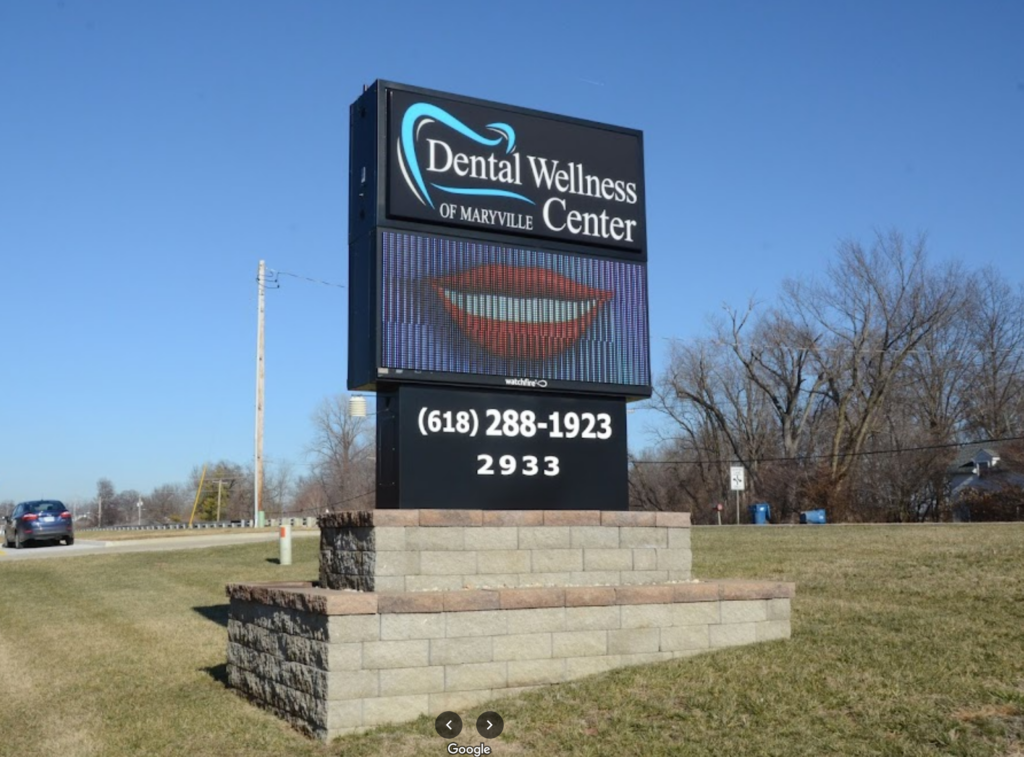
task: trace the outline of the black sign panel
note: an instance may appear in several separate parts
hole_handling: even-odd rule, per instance
[[[642,136],[638,131],[579,121],[460,98],[389,88],[387,92],[387,214],[390,218],[542,238],[645,254],[646,234]]]
[[[624,510],[628,503],[625,405],[624,400],[520,395],[498,392],[466,391],[440,388],[404,386],[388,406],[396,429],[397,486],[390,505],[405,508],[518,509],[575,509]]]
[[[513,509],[626,509],[628,501],[625,400],[651,396],[643,139],[638,131],[378,80],[351,105],[349,185],[349,389],[378,391],[377,507]]]

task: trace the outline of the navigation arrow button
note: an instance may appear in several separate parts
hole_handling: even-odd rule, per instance
[[[452,739],[456,737],[461,733],[463,726],[461,717],[456,712],[447,711],[440,714],[435,720],[435,731],[442,737],[448,739]]]
[[[490,711],[481,714],[478,718],[476,726],[479,734],[485,738],[497,738],[503,732],[504,726],[503,718],[497,712]]]

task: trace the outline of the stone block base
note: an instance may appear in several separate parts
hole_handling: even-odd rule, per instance
[[[326,588],[379,592],[404,592],[494,588],[641,585],[691,580],[690,514],[661,512],[422,510],[353,511],[328,514],[320,518],[321,537],[320,584]]]
[[[324,740],[378,726],[471,707],[494,697],[571,680],[625,666],[673,659],[724,647],[789,637],[793,584],[771,582],[711,581],[637,586],[589,586],[376,593],[317,588],[310,584],[237,584],[229,586],[228,683],[241,694],[313,736]]]

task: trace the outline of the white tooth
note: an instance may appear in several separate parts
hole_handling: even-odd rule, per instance
[[[596,300],[573,301],[539,297],[532,298],[485,294],[470,294],[445,288],[444,294],[454,306],[472,316],[515,323],[562,323],[578,320],[590,312],[597,304]]]

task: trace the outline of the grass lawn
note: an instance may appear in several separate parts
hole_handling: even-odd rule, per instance
[[[458,743],[477,744],[473,725],[477,712],[492,708],[504,715],[505,733],[491,744],[495,755],[606,755],[1024,755],[1024,524],[898,527],[697,528],[693,536],[696,576],[783,579],[797,582],[792,639],[616,672],[491,703],[463,716],[466,726]],[[230,757],[330,755],[443,755],[445,742],[433,732],[433,717],[324,745],[310,741],[224,688],[227,606],[223,586],[232,581],[315,578],[318,540],[300,539],[294,542],[294,565],[276,566],[277,542],[175,552],[85,556],[67,560],[0,561],[0,756],[175,755]]]

